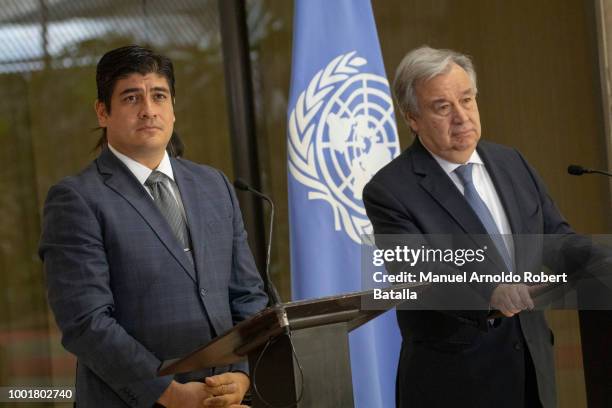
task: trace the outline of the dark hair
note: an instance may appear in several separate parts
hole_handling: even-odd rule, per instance
[[[175,93],[175,81],[173,65],[170,59],[149,49],[136,45],[129,45],[112,50],[103,55],[97,65],[96,72],[97,97],[98,101],[104,104],[106,110],[110,115],[111,109],[111,99],[117,81],[134,73],[144,74],[155,73],[166,78],[168,83],[172,99],[174,101]],[[182,153],[183,145],[175,132],[173,132],[169,146],[172,145],[173,149],[168,149],[170,153],[176,153],[176,147],[181,146],[178,150]],[[100,148],[107,144],[106,129],[102,129],[103,134],[99,140],[96,147]]]
[[[184,153],[185,146],[178,134],[174,130],[166,149],[170,157],[182,157]]]

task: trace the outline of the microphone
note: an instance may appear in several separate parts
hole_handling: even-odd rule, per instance
[[[592,173],[605,175],[611,177],[612,177],[612,173],[607,171],[591,169],[586,168],[580,165],[577,165],[573,164],[568,166],[567,171],[570,175],[581,176],[579,175],[586,174],[592,174]]]
[[[588,172],[588,170],[583,167],[579,165],[569,165],[567,169],[567,171],[570,175],[574,175],[578,176]]]
[[[268,196],[253,188],[242,179],[239,178],[234,181],[234,187],[242,191],[247,191],[266,201],[270,206],[271,211],[270,215],[269,232],[267,247],[265,274],[264,278],[265,280],[265,285],[267,289],[268,295],[273,305],[281,303],[279,295],[275,287],[270,278],[269,272],[273,230],[275,207],[272,199]]]

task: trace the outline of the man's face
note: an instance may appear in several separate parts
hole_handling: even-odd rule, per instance
[[[167,79],[163,76],[155,73],[142,74],[134,73],[117,81],[111,96],[111,109],[109,114],[102,102],[96,101],[96,109],[99,125],[106,128],[108,142],[120,152],[138,161],[159,157],[160,160],[172,134],[175,119],[172,100]]]
[[[453,64],[449,72],[436,76],[430,80],[417,83],[415,88],[419,110],[418,114],[407,113],[407,119],[410,126],[419,137],[422,143],[433,153],[449,161],[457,163],[465,163],[469,158],[474,150],[481,135],[481,128],[475,90],[468,74],[460,66]]]

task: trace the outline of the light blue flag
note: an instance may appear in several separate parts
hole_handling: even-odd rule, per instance
[[[362,202],[362,188],[379,169],[399,154],[399,143],[388,82],[386,78],[370,0],[295,0],[292,78],[288,114],[288,177],[290,220],[292,283],[294,299],[312,298],[361,290],[360,235],[373,232]],[[400,345],[400,337],[394,313],[390,311],[351,333],[350,341],[355,405],[361,408],[394,407],[395,377]]]

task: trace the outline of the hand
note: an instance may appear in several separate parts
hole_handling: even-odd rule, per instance
[[[204,407],[211,407],[246,408],[246,406],[240,404],[244,396],[250,385],[250,381],[248,376],[241,372],[231,372],[205,378],[205,390],[213,396],[208,398],[204,401]]]
[[[524,284],[499,284],[492,293],[490,305],[492,309],[496,309],[498,310],[507,317],[511,317],[523,310],[532,310],[535,306],[529,292],[529,287]]]
[[[198,382],[190,382],[183,384],[173,381],[170,385],[159,398],[157,402],[167,408],[201,408],[204,400],[212,395],[207,390],[205,384]]]

